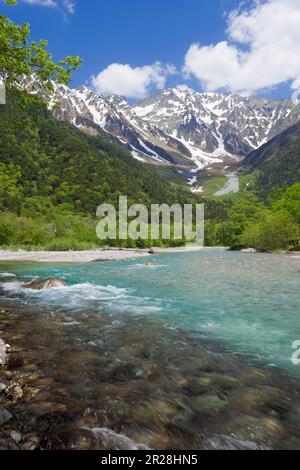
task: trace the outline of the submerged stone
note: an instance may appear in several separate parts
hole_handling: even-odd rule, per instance
[[[17,443],[18,443],[22,440],[22,436],[19,432],[15,431],[11,431],[10,435],[11,439]]]
[[[6,409],[0,405],[0,426],[1,426],[9,422],[13,417],[13,415]]]
[[[240,409],[250,411],[258,409],[264,409],[266,405],[273,406],[279,403],[280,400],[283,396],[283,391],[277,388],[268,386],[261,386],[255,388],[249,387],[240,389],[233,397],[233,403]]]
[[[18,355],[12,355],[9,357],[8,364],[8,368],[12,370],[17,369],[22,367],[24,363],[24,361],[22,357]]]
[[[14,401],[14,402],[22,399],[23,397],[23,392],[22,388],[18,385],[17,384],[13,384],[6,388],[5,393],[7,396],[9,398]]]
[[[231,435],[233,435],[237,438],[247,439],[247,440],[251,439],[261,444],[263,444],[272,448],[275,447],[275,443],[278,443],[284,434],[284,429],[280,422],[275,419],[269,418],[268,417],[260,418],[248,415],[244,415],[237,418],[228,423],[228,429]]]
[[[262,450],[266,450],[255,442],[250,440],[240,439],[229,436],[216,436],[208,440],[205,446],[207,448],[210,450],[249,450],[253,451]]]
[[[26,450],[31,451],[36,450],[39,446],[39,439],[35,436],[30,438],[23,444],[23,449]]]
[[[10,381],[13,377],[13,373],[11,371],[5,370],[3,372],[2,370],[2,375],[4,376],[6,380]]]
[[[223,400],[216,395],[202,395],[195,398],[192,403],[194,409],[197,413],[207,415],[217,415],[223,412],[227,408],[228,404],[225,400]]]
[[[195,378],[187,388],[192,395],[197,395],[208,394],[208,392],[212,392],[212,390],[219,391],[226,393],[230,391],[239,386],[239,382],[235,377],[213,373],[208,374],[203,372],[203,375]]]
[[[246,370],[239,374],[239,382],[246,385],[253,386],[256,384],[267,385],[271,382],[272,378],[272,374],[268,371],[260,369],[254,368],[247,368]]]
[[[147,403],[141,405],[134,410],[132,417],[134,421],[146,422],[150,425],[154,423],[159,426],[162,424],[166,424],[174,421],[177,415],[180,408],[175,402],[171,401],[167,399],[155,400],[151,400]]]

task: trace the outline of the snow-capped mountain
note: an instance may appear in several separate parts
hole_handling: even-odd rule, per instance
[[[185,150],[180,143],[175,142],[173,138],[165,134],[161,130],[142,120],[133,112],[127,102],[120,96],[105,97],[83,86],[76,89],[71,89],[64,85],[53,84],[55,90],[50,99],[35,80],[27,79],[21,84],[28,92],[38,94],[44,98],[55,116],[60,120],[68,122],[81,129],[92,134],[110,137],[115,141],[126,147],[136,159],[150,162],[155,164],[176,165],[180,160],[184,160],[182,154]],[[191,166],[193,162],[186,162],[187,167]],[[180,150],[176,150],[177,145]]]
[[[199,149],[209,154],[217,156],[231,155],[244,156],[260,146],[291,125],[300,120],[300,105],[297,106],[290,100],[276,101],[253,97],[245,98],[235,94],[207,93],[197,93],[185,87],[178,87],[174,89],[165,90],[161,93],[144,100],[133,107],[134,112],[142,119],[156,126],[169,135],[179,140],[190,148],[193,153]]]
[[[106,97],[84,86],[74,89],[55,84],[54,93],[48,105],[58,119],[68,122],[89,133],[109,136],[130,150],[134,158],[156,164],[174,166],[178,171],[187,174],[190,180],[198,170],[212,164],[226,162],[246,155],[300,120],[300,105],[288,100],[276,101],[255,97],[245,98],[235,94],[209,93],[197,93],[184,86],[166,90],[130,106],[123,97],[116,95]],[[38,86],[34,80],[27,79],[24,86],[29,92],[37,92]]]

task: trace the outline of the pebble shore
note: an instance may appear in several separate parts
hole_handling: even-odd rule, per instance
[[[197,246],[187,246],[185,247],[163,248],[143,249],[109,248],[105,249],[78,251],[36,251],[14,250],[0,250],[0,261],[26,261],[33,262],[56,263],[81,263],[104,262],[127,260],[153,255],[182,253],[189,252],[197,252],[203,250],[211,249]]]
[[[132,259],[149,255],[149,250],[138,250],[116,249],[109,249],[105,250],[97,250],[75,251],[64,251],[60,252],[48,251],[28,251],[20,250],[16,251],[4,250],[0,250],[0,261],[27,261],[34,262],[57,263],[79,263],[102,262],[116,261],[123,260]]]

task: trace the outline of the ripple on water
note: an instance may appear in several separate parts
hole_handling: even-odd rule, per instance
[[[65,287],[57,287],[49,289],[43,289],[39,290],[24,288],[19,281],[0,283],[3,290],[9,294],[21,295],[24,299],[30,299],[41,303],[55,305],[62,307],[68,308],[73,311],[76,311],[88,308],[94,309],[98,307],[100,311],[104,310],[108,313],[126,314],[127,313],[135,315],[147,315],[160,313],[163,309],[162,300],[145,297],[141,297],[134,295],[134,289],[130,288],[120,288],[110,285],[105,286],[92,283],[81,283]]]

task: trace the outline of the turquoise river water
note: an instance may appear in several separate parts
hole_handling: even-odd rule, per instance
[[[180,328],[200,338],[212,338],[226,341],[232,350],[242,353],[249,353],[268,365],[280,366],[300,376],[300,369],[291,364],[292,344],[295,340],[300,340],[300,258],[291,256],[263,254],[258,255],[237,253],[220,250],[205,250],[201,252],[165,255],[150,260],[157,266],[146,267],[143,260],[123,261],[115,263],[109,263],[81,265],[59,265],[15,263],[2,264],[2,280],[8,271],[15,274],[20,282],[29,281],[36,277],[44,278],[53,277],[64,278],[69,284],[70,288],[36,291],[24,291],[14,282],[8,282],[2,285],[7,296],[21,298],[25,301],[70,309],[71,313],[77,310],[87,309],[100,314],[104,312],[115,316],[130,315],[162,319],[166,328]]]
[[[85,428],[93,429],[93,444],[85,437],[72,436],[73,447],[136,448],[140,446],[170,448],[219,448],[281,447],[300,448],[300,400],[299,395],[300,367],[292,364],[293,342],[300,339],[300,258],[295,255],[245,254],[216,249],[206,249],[200,252],[171,254],[120,262],[76,265],[72,264],[0,263],[1,300],[29,312],[20,318],[20,328],[25,336],[26,347],[35,355],[37,341],[41,341],[40,350],[55,349],[57,354],[40,365],[59,385],[67,388],[74,413],[87,417],[93,414],[93,421],[84,423]],[[54,278],[65,279],[69,287],[43,290],[23,289],[22,284],[36,278]],[[32,412],[41,413],[35,401]],[[57,401],[57,392],[53,390],[52,399]],[[269,396],[272,403],[264,403]],[[151,411],[146,407],[152,402]],[[204,428],[202,417],[206,416]],[[79,372],[84,369],[84,378]],[[116,405],[116,394],[120,399]]]

